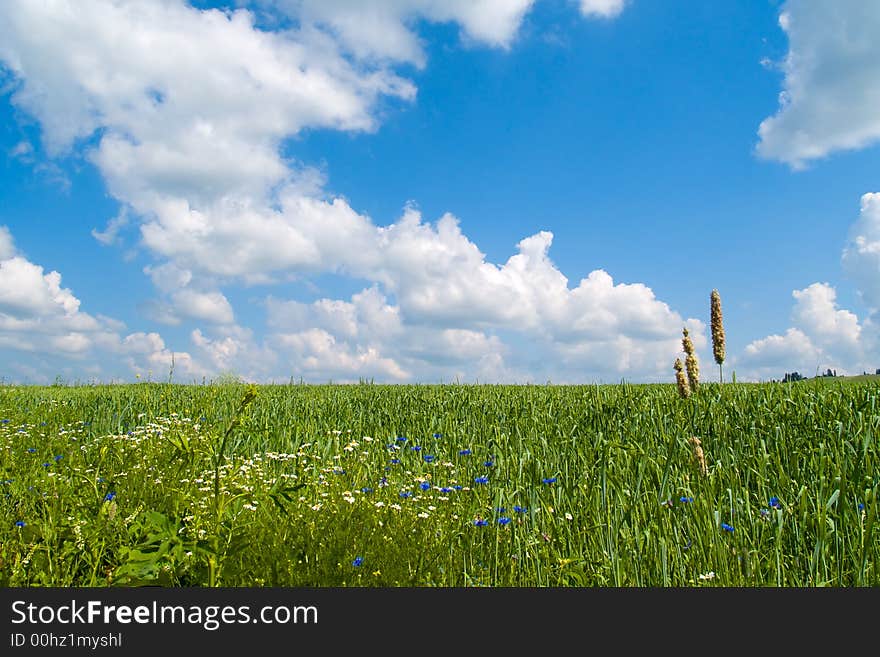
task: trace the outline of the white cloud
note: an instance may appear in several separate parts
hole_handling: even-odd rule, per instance
[[[335,35],[345,49],[361,59],[382,59],[424,65],[425,57],[422,45],[414,30],[416,22],[421,19],[436,22],[456,22],[468,40],[494,47],[508,48],[515,37],[523,18],[536,0],[384,0],[380,2],[364,2],[360,0],[282,0],[271,4],[308,25],[325,28]]]
[[[0,225],[0,260],[5,260],[11,258],[16,252],[13,239],[9,227]]]
[[[418,20],[455,21],[467,39],[503,49],[511,44],[533,0],[400,0],[372,5],[345,0],[288,2],[284,5],[297,27],[279,33],[257,29],[249,12],[200,11],[177,0],[45,4],[12,0],[7,21],[0,25],[0,56],[19,80],[12,101],[40,121],[46,146],[52,154],[84,148],[124,209],[94,236],[104,243],[116,242],[127,218],[140,222],[141,241],[157,261],[144,268],[160,293],[149,308],[153,319],[179,325],[184,319],[207,323],[189,332],[194,355],[170,350],[156,333],[121,336],[121,330],[78,312],[79,300],[60,287],[60,276],[13,264],[8,279],[26,275],[45,288],[52,303],[33,312],[76,303],[68,314],[88,317],[99,326],[89,346],[66,330],[53,332],[56,351],[99,348],[126,358],[131,368],[175,366],[190,375],[230,368],[256,378],[303,373],[313,378],[419,380],[480,377],[531,380],[538,376],[580,378],[598,375],[669,379],[670,364],[679,349],[681,327],[688,324],[700,349],[705,343],[703,323],[679,316],[642,284],[616,283],[606,271],[595,270],[573,287],[549,256],[553,233],[544,230],[521,240],[505,263],[493,264],[464,233],[451,213],[430,224],[411,206],[397,222],[382,227],[343,200],[324,194],[320,173],[280,157],[280,142],[311,127],[366,132],[377,128],[376,105],[381,96],[411,102],[416,88],[392,70],[394,62],[422,63],[423,53],[416,32]],[[268,333],[261,341],[235,323],[235,313],[220,287],[233,283],[269,283],[312,272],[338,274],[367,280],[369,287],[346,301],[324,298],[312,304],[267,300]],[[580,2],[583,13],[609,17],[620,12],[623,2]],[[38,303],[40,296],[17,297],[11,285],[8,304]]]
[[[620,14],[624,10],[625,0],[580,0],[580,10],[586,16],[597,16],[605,18],[611,18]]]
[[[784,373],[796,371],[804,375],[811,376],[830,368],[841,374],[859,374],[865,371],[874,372],[876,333],[870,317],[860,323],[858,316],[850,311],[838,308],[835,289],[827,283],[814,283],[806,288],[792,292],[795,302],[792,312],[793,327],[789,328],[784,335],[773,335],[751,342],[744,350],[741,356],[733,359],[733,365],[742,379],[781,379]]]
[[[63,287],[61,274],[56,271],[45,272],[43,267],[17,254],[9,229],[0,226],[0,348],[14,349],[16,356],[6,362],[10,370],[24,374],[28,379],[49,381],[66,369],[72,360],[77,362],[77,371],[105,375],[105,379],[171,362],[171,354],[158,334],[137,333],[123,336],[124,324],[118,320],[100,315],[93,316],[81,310],[81,302],[69,288]],[[174,354],[185,373],[194,374],[204,371],[184,352]],[[19,357],[24,353],[35,355],[39,360],[35,362],[20,362]],[[128,371],[120,371],[118,361],[121,357]]]
[[[803,167],[808,161],[823,157],[835,151],[861,148],[877,142],[880,137],[880,38],[880,4],[873,2],[841,2],[837,0],[787,0],[778,22],[789,38],[789,51],[781,66],[785,76],[778,113],[760,123],[757,153],[762,157],[780,160],[798,168]]]
[[[221,324],[228,324],[234,322],[234,316],[232,308],[226,297],[221,292],[201,292],[190,289],[183,289],[173,294],[172,299],[177,315],[187,318]]]
[[[823,363],[822,353],[802,331],[796,328],[789,328],[784,335],[775,334],[754,341],[747,345],[741,358],[737,359],[736,364],[744,366],[745,370],[740,369],[740,379],[781,379],[785,373],[796,372],[806,376],[814,374],[813,368],[818,369]]]
[[[844,268],[857,285],[862,299],[872,311],[880,311],[880,193],[866,193],[861,198],[861,212],[859,218],[850,230],[850,236],[842,256],[842,263]]]
[[[119,233],[129,222],[128,212],[126,208],[122,207],[117,215],[109,220],[103,232],[96,229],[91,230],[92,235],[99,243],[108,246],[119,243]]]
[[[815,283],[802,290],[793,291],[793,296],[796,301],[792,316],[793,322],[823,346],[833,348],[841,353],[854,352],[858,349],[861,335],[861,329],[858,318],[855,314],[847,310],[837,308],[835,289],[826,283]]]

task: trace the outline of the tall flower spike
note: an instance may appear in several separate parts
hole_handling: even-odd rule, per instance
[[[719,366],[719,372],[720,382],[723,383],[723,372],[722,367],[725,357],[725,335],[724,330],[720,296],[716,288],[712,290],[710,297],[710,306],[711,318],[710,318],[714,360]]]
[[[708,475],[708,469],[704,453],[702,448],[700,439],[695,436],[692,436],[689,441],[692,445],[693,449],[693,458],[699,468],[701,475],[706,476]]]
[[[688,329],[684,327],[682,341],[683,349],[686,354],[685,365],[689,385],[692,392],[696,392],[699,382],[699,367],[693,344],[689,335]]]
[[[676,358],[674,365],[674,369],[676,373],[676,382],[679,394],[683,398],[687,398],[690,394],[690,390],[688,382],[683,370],[683,365],[680,358]]]

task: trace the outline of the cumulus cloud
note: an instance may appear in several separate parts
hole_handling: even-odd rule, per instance
[[[19,362],[19,358],[6,359],[8,370],[42,381],[49,380],[65,368],[65,364],[74,361],[90,372],[112,378],[124,374],[130,374],[171,363],[172,354],[158,334],[135,333],[123,336],[124,324],[112,318],[87,313],[80,309],[81,302],[69,288],[63,287],[61,274],[55,270],[46,272],[43,267],[18,254],[9,230],[0,226],[0,347],[36,355],[45,364],[43,368]],[[180,363],[183,373],[195,374],[203,371],[185,351],[174,355]],[[125,363],[127,371],[120,372],[117,360]]]
[[[842,263],[845,270],[857,285],[861,298],[873,312],[880,310],[880,193],[867,193],[862,196],[860,217],[850,229],[849,239],[842,255]]]
[[[418,20],[457,23],[466,39],[493,47],[507,48],[514,39],[523,18],[535,0],[386,0],[382,2],[364,2],[360,0],[283,0],[269,4],[306,24],[329,30],[341,43],[346,50],[361,59],[385,59],[424,66],[425,58],[422,44],[414,29]]]
[[[586,16],[597,16],[605,18],[611,18],[620,14],[624,10],[625,0],[580,0],[580,10]]]
[[[806,376],[831,368],[841,374],[859,374],[865,371],[874,371],[872,364],[875,352],[876,334],[870,317],[862,321],[853,312],[838,308],[835,289],[827,283],[814,283],[806,288],[793,291],[792,295],[795,300],[791,316],[794,325],[782,335],[776,334],[751,342],[733,363],[743,377],[754,379],[782,378],[784,373],[797,371]]]
[[[787,0],[779,17],[779,23],[789,38],[789,50],[781,66],[784,75],[779,110],[760,124],[757,152],[761,157],[780,160],[798,169],[810,161],[840,150],[858,149],[877,142],[880,137],[880,41],[880,5],[873,2],[841,2],[837,0]]]
[[[457,23],[466,39],[493,47],[509,48],[533,0],[398,0],[382,3],[298,0],[275,5],[294,19],[292,28],[273,32],[258,28],[250,11],[199,10],[179,0],[47,4],[13,0],[0,29],[0,58],[17,79],[12,102],[39,120],[49,153],[82,150],[104,177],[109,192],[124,205],[119,215],[93,234],[101,243],[116,243],[127,222],[139,222],[141,243],[156,260],[145,267],[159,294],[149,307],[151,317],[166,323],[199,322],[189,335],[193,354],[172,352],[157,333],[122,334],[109,326],[87,342],[66,332],[53,332],[52,348],[61,351],[86,350],[98,344],[136,364],[175,365],[191,374],[232,369],[263,377],[302,372],[315,379],[373,377],[396,381],[456,377],[510,378],[617,376],[667,379],[683,326],[689,326],[699,349],[706,345],[702,322],[681,317],[643,284],[615,282],[609,273],[597,269],[572,286],[550,257],[553,234],[546,230],[521,239],[506,262],[490,263],[451,213],[429,223],[411,206],[392,224],[379,225],[341,198],[327,196],[316,171],[281,156],[281,142],[314,127],[357,132],[376,130],[378,100],[414,101],[416,86],[395,71],[395,63],[424,63],[416,27],[419,20]],[[236,316],[221,287],[230,284],[267,284],[311,273],[332,273],[368,281],[368,287],[348,300],[324,299],[308,304],[271,297],[266,302],[268,332],[261,338],[235,323]],[[11,281],[23,276],[44,287],[43,296],[17,296],[12,281],[4,302],[22,317],[28,304],[43,304],[34,315],[68,304],[67,314],[99,321],[78,311],[79,300],[60,286],[60,277],[12,258],[6,276]],[[620,12],[623,1],[582,0],[583,14],[610,17]]]

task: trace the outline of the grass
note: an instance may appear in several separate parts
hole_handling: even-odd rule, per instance
[[[0,583],[4,586],[97,586],[122,585],[201,586],[678,586],[875,586],[880,584],[880,544],[878,533],[880,386],[869,380],[833,384],[701,384],[698,394],[682,400],[673,385],[533,386],[470,385],[402,386],[363,385],[279,386],[142,384],[0,388]],[[699,436],[709,468],[704,477],[694,460],[689,437]]]

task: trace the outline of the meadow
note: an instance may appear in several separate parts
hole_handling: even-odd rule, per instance
[[[812,381],[784,384],[704,384],[686,400],[671,385],[320,385],[168,384],[0,386],[0,582],[2,586],[258,586],[758,587],[877,586],[880,582],[880,544],[876,527],[880,486],[880,388],[876,381]]]

